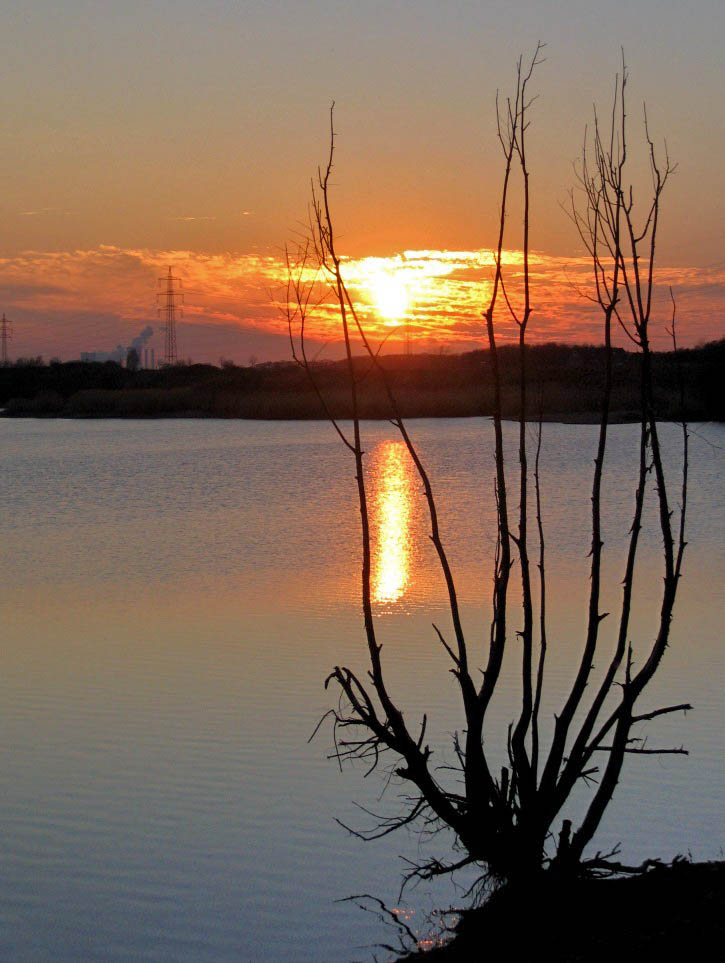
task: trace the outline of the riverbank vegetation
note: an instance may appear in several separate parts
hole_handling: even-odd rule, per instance
[[[242,367],[227,363],[222,366],[196,364],[132,371],[114,362],[68,362],[45,365],[33,361],[0,368],[0,404],[8,416],[53,417],[191,417],[273,419],[311,419],[327,417],[306,373],[290,361]],[[493,415],[494,389],[490,348],[459,354],[382,355],[378,369],[361,356],[354,360],[360,374],[359,413],[362,418],[389,418],[392,414],[382,375],[388,379],[403,417],[445,417]],[[537,418],[540,397],[545,420],[598,422],[604,375],[604,346],[553,344],[527,346],[527,379],[536,401]],[[683,378],[686,418],[694,422],[725,419],[725,397],[721,373],[725,366],[725,339],[695,348],[652,353],[655,413],[662,420],[680,419],[679,377]],[[621,421],[638,421],[640,354],[613,348],[611,419]],[[352,415],[346,361],[319,361],[311,364],[332,415],[346,419]],[[520,398],[518,346],[497,347],[503,417],[518,418]]]

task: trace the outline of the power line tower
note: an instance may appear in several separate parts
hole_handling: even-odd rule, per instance
[[[8,339],[12,337],[10,326],[11,322],[7,319],[4,313],[0,322],[1,361],[3,367],[8,366],[9,362],[8,355],[8,347],[7,345]]]
[[[178,360],[176,329],[177,309],[180,317],[184,315],[179,305],[183,303],[183,293],[175,288],[175,284],[181,285],[181,280],[173,276],[171,267],[169,267],[167,275],[159,278],[159,282],[165,283],[165,289],[159,292],[157,298],[166,298],[163,306],[158,308],[159,317],[163,317],[165,324],[165,345],[162,363],[168,365],[176,364]]]

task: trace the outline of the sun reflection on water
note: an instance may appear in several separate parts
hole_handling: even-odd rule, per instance
[[[410,536],[411,516],[413,497],[410,460],[403,441],[384,441],[373,452],[373,469],[375,480],[373,527],[374,533],[373,597],[376,602],[389,603],[400,600],[409,584],[411,563]]]

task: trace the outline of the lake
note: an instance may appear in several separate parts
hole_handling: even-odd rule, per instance
[[[358,516],[352,460],[329,425],[321,422],[1,420],[3,666],[1,692],[0,959],[48,960],[346,960],[371,958],[371,945],[390,936],[375,918],[338,898],[370,892],[395,906],[403,863],[423,845],[415,832],[364,845],[334,820],[364,829],[371,821],[356,805],[395,814],[397,785],[331,761],[332,733],[325,726],[310,744],[307,737],[337,696],[322,683],[336,663],[366,671],[366,653],[359,604]],[[687,746],[690,755],[631,757],[595,843],[604,852],[621,840],[624,861],[688,853],[698,860],[721,856],[723,673],[723,456],[725,425],[694,425],[687,555],[669,651],[642,708],[690,701],[695,712],[662,718],[646,728],[650,746]],[[371,422],[365,429],[375,552],[373,590],[387,679],[410,720],[428,711],[430,737],[441,762],[451,761],[450,734],[459,723],[453,679],[431,623],[447,626],[442,583],[426,533],[425,506],[405,452],[390,425]],[[485,418],[410,422],[439,496],[442,529],[459,587],[465,628],[481,665],[487,637],[495,527],[491,422]],[[549,556],[549,660],[546,718],[558,707],[580,650],[587,592],[589,491],[597,428],[547,423],[544,427],[542,478]],[[612,426],[605,481],[605,610],[616,612],[637,457],[638,427]],[[651,499],[630,638],[641,653],[654,632],[661,563]],[[407,892],[412,925],[424,932],[427,909],[456,902],[456,890],[445,884]],[[516,712],[517,687],[511,658],[487,730],[493,744]],[[678,426],[664,425],[661,432],[672,463],[673,504],[678,504]],[[429,855],[449,856],[447,840],[425,843]],[[506,425],[511,470],[515,470],[515,425]],[[603,650],[610,651],[614,618],[603,626]]]

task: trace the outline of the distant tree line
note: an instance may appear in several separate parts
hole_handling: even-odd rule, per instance
[[[183,416],[228,418],[313,419],[325,416],[305,374],[292,362],[259,363],[242,368],[225,359],[221,365],[189,364],[150,370],[126,368],[115,362],[52,362],[45,366],[40,358],[29,358],[0,369],[0,405],[8,416],[115,417],[144,417]],[[406,417],[441,417],[489,415],[493,412],[493,380],[488,349],[452,355],[430,354],[381,356],[381,366],[394,387],[401,413]],[[527,378],[532,401],[531,414],[537,417],[540,405],[545,419],[580,421],[595,419],[602,388],[604,347],[547,343],[527,347]],[[725,405],[721,374],[725,367],[725,338],[695,348],[653,353],[655,402],[660,419],[679,419],[679,376],[683,377],[688,420],[725,420]],[[640,356],[622,349],[613,349],[612,414],[620,420],[637,420]],[[341,418],[350,416],[346,368],[343,361],[315,361],[316,378],[332,413]],[[391,415],[380,372],[361,356],[355,362],[360,383],[360,415],[365,418],[384,419]],[[519,374],[518,346],[498,348],[503,416],[518,416]]]

